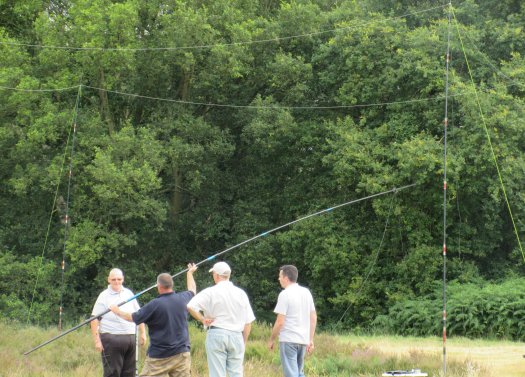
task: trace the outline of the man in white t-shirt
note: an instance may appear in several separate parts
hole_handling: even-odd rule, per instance
[[[313,340],[317,322],[317,317],[312,295],[308,289],[297,284],[298,272],[297,268],[292,265],[285,265],[279,268],[279,280],[281,287],[285,289],[279,294],[277,303],[274,311],[277,315],[268,344],[269,349],[273,351],[275,338],[279,335],[279,348],[281,361],[285,377],[304,377],[304,359],[306,352],[311,353],[314,349],[314,344]]]
[[[101,353],[104,377],[135,377],[136,345],[135,341],[136,325],[128,322],[120,318],[110,311],[103,316],[91,321],[91,330],[96,350]],[[110,271],[108,278],[109,287],[100,293],[93,308],[92,315],[97,315],[109,309],[109,305],[117,305],[133,297],[133,292],[123,286],[124,278],[123,272],[119,268],[115,268]],[[121,309],[131,312],[135,312],[140,308],[136,299],[123,305]],[[144,324],[139,325],[140,333],[140,344],[144,345],[146,341],[146,337]]]
[[[242,289],[235,286],[230,280],[231,269],[226,262],[217,262],[210,271],[213,275],[215,285],[205,289],[194,296],[187,305],[189,313],[198,321],[208,328],[205,344],[210,377],[225,377],[227,372],[229,377],[243,377],[243,363],[245,347],[251,328],[251,323],[256,320],[247,295]]]

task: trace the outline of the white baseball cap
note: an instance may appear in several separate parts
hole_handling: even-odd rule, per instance
[[[225,262],[218,262],[214,264],[214,265],[209,271],[210,273],[213,272],[217,273],[219,275],[227,275],[231,273],[231,269],[229,265]]]

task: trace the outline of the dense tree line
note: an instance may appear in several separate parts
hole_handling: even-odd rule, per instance
[[[260,320],[269,319],[278,293],[277,267],[288,262],[298,265],[301,281],[313,290],[322,324],[351,328],[383,323],[388,310],[425,297],[430,304],[441,284],[443,228],[443,124],[445,105],[445,55],[450,32],[447,226],[449,280],[460,285],[504,280],[524,272],[524,263],[501,188],[483,124],[489,132],[520,237],[525,227],[524,175],[525,7],[519,0],[465,0],[456,5],[449,25],[449,7],[432,1],[224,0],[205,1],[65,0],[10,2],[0,3],[0,311],[7,317],[26,319],[31,305],[31,321],[55,324],[62,289],[66,319],[73,322],[88,313],[110,267],[120,266],[127,274],[127,285],[137,291],[152,284],[158,272],[182,270],[188,261],[198,261],[257,234],[323,208],[413,183],[417,186],[315,217],[249,244],[224,257],[234,268],[234,280],[249,292]],[[60,265],[64,248],[64,212],[67,206],[71,220],[67,231],[65,281],[62,287]],[[201,287],[213,283],[204,272],[196,277]],[[68,187],[68,164],[74,172]],[[428,309],[439,314],[441,306]]]

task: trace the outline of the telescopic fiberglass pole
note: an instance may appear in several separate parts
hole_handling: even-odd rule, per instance
[[[197,266],[213,260],[219,256],[238,248],[243,245],[299,222],[315,216],[330,212],[336,209],[370,199],[391,193],[393,193],[412,187],[416,186],[416,184],[411,184],[398,188],[394,188],[390,190],[347,202],[307,215],[257,235],[219,252],[195,264]],[[64,336],[93,321],[94,320],[110,312],[110,310],[108,309],[103,312],[93,316],[87,319],[68,330],[25,352],[23,355],[27,355]],[[156,287],[157,285],[155,284],[143,290],[132,297],[118,304],[119,307],[137,298]],[[188,268],[187,268],[173,275],[172,274],[172,279],[188,271]]]

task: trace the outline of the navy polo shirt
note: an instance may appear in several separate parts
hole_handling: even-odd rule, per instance
[[[177,293],[173,292],[160,295],[132,314],[133,321],[137,324],[145,323],[147,325],[150,339],[150,345],[147,352],[149,357],[156,358],[166,358],[181,353],[190,351],[190,345],[187,320],[188,316],[187,307],[188,303],[195,294],[190,291],[186,291]]]

